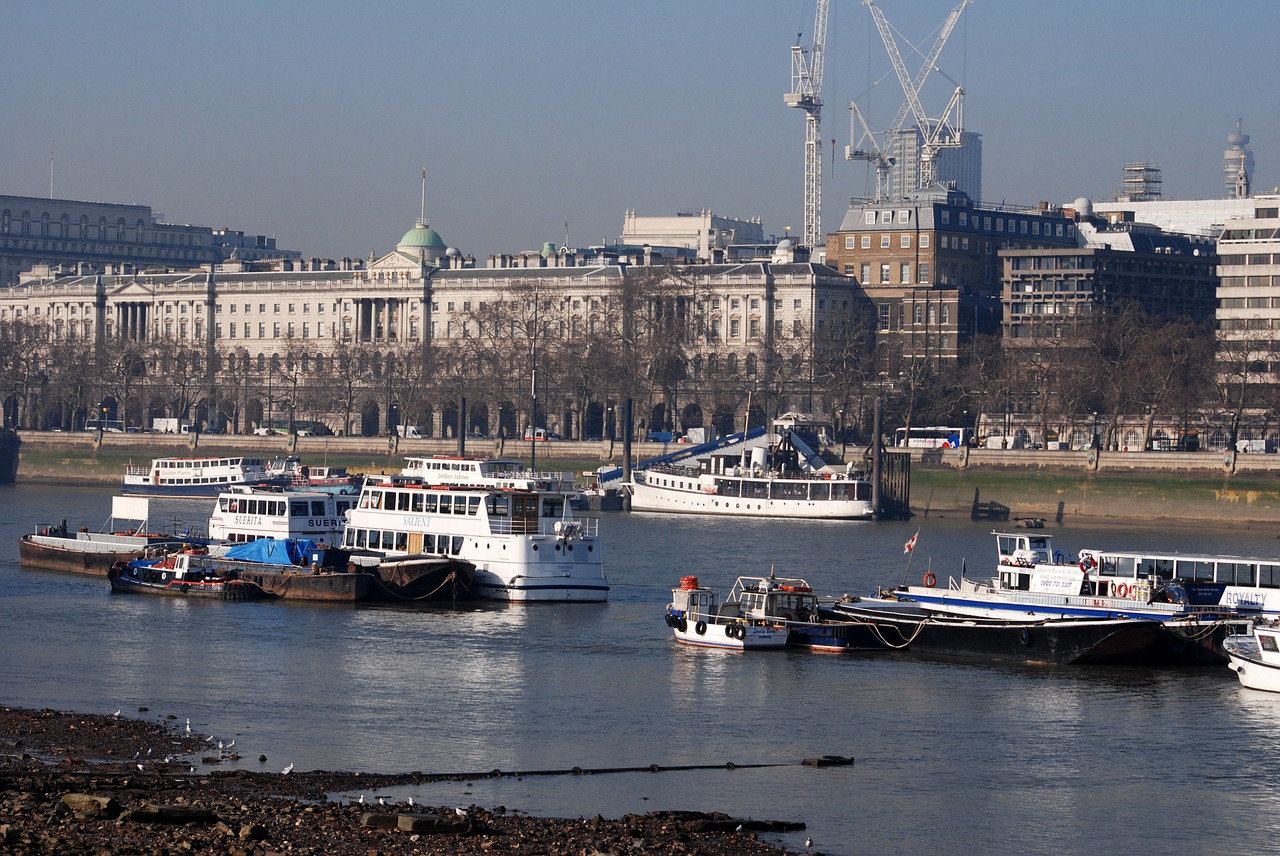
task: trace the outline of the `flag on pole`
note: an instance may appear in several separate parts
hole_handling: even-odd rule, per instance
[[[919,529],[905,544],[904,549],[904,554],[912,553],[916,544],[919,533]]]

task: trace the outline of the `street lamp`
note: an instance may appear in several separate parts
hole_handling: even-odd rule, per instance
[[[1098,421],[1099,415],[1097,411],[1093,411],[1092,416],[1093,421],[1092,448],[1095,450],[1100,450],[1100,438],[1098,428]]]

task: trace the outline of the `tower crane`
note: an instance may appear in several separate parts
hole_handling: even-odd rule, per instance
[[[820,119],[822,102],[821,96],[829,0],[817,0],[812,48],[808,51],[798,43],[792,46],[792,75],[790,91],[784,95],[784,104],[803,110],[806,115],[806,129],[804,163],[804,178],[803,244],[815,249],[822,238],[821,220],[822,194],[821,182],[822,166]]]
[[[921,136],[919,187],[931,186],[936,180],[935,156],[940,149],[962,146],[963,116],[963,87],[957,85],[940,118],[932,119],[926,115],[920,101],[919,92],[929,73],[936,68],[935,63],[962,12],[972,0],[964,0],[952,10],[940,29],[938,36],[914,79],[909,76],[891,29],[882,11],[875,4],[874,0],[862,0],[871,13],[906,98],[891,127],[895,133],[903,127],[908,111],[914,117]]]
[[[876,190],[873,202],[879,203],[885,201],[888,195],[890,172],[895,163],[895,159],[886,155],[883,146],[873,133],[856,103],[852,100],[849,104],[850,112],[850,136],[851,144],[845,147],[845,160],[863,160],[874,166],[876,173]]]

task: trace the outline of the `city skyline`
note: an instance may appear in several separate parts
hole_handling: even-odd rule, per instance
[[[9,89],[10,132],[1,144],[4,193],[49,196],[51,149],[54,197],[147,204],[166,220],[276,235],[281,247],[329,258],[386,253],[419,215],[421,168],[427,169],[426,216],[448,244],[478,258],[565,241],[579,246],[617,240],[626,209],[648,216],[709,209],[724,217],[762,217],[766,233],[799,235],[802,224],[803,115],[781,101],[790,84],[790,46],[812,42],[813,3],[756,1],[686,5],[657,0],[642,7],[570,3],[551,10],[511,3],[380,4],[360,9],[336,3],[196,6],[128,2],[107,7],[82,3],[70,17],[30,4],[9,11],[13,63],[32,83]],[[949,77],[966,86],[965,128],[984,136],[984,201],[1014,205],[1112,198],[1128,160],[1161,164],[1166,198],[1221,198],[1222,155],[1240,117],[1255,156],[1254,193],[1280,185],[1280,118],[1267,109],[1277,76],[1262,59],[1280,12],[1264,1],[1236,4],[1229,16],[1213,5],[1107,4],[1093,0],[1062,6],[980,0],[966,9],[924,93],[926,112],[940,112]],[[875,123],[887,123],[903,99],[865,5],[847,0],[832,4],[823,95],[824,233],[836,229],[851,197],[869,195],[875,184],[864,163],[844,161],[850,99]],[[920,64],[907,43],[926,49],[955,2],[881,0],[912,72]]]

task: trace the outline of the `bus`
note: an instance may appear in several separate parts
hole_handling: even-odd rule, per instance
[[[898,447],[919,448],[957,448],[968,445],[971,438],[971,428],[931,426],[929,427],[911,427],[909,437],[907,428],[896,428],[894,445]]]

